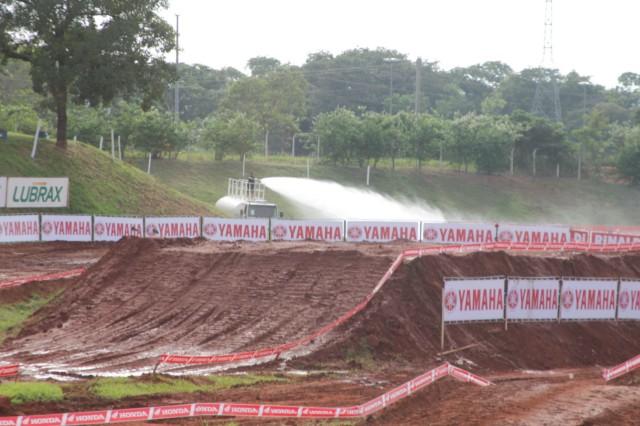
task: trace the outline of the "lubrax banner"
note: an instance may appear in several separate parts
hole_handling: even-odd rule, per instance
[[[45,208],[68,207],[69,197],[69,177],[29,177],[25,178],[19,177],[9,177],[7,182],[6,199],[6,207],[11,208]],[[0,185],[3,183],[0,179]],[[0,197],[2,192],[0,189]]]

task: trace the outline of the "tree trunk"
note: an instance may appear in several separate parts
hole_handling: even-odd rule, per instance
[[[56,147],[63,149],[67,149],[67,93],[66,88],[60,88],[54,95],[56,105],[57,121],[57,132]]]

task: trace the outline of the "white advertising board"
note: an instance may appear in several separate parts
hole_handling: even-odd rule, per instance
[[[269,219],[230,219],[215,217],[203,217],[203,236],[208,239],[218,241],[237,241],[241,240],[252,241],[269,241]]]
[[[598,244],[624,244],[635,243],[640,242],[640,235],[630,234],[613,233],[592,231],[591,234],[591,243]]]
[[[286,220],[274,219],[271,223],[272,240],[287,240],[291,241],[312,240],[332,242],[339,242],[343,241],[344,235],[344,221],[340,220]]]
[[[620,281],[620,288],[618,302],[618,319],[627,319],[640,320],[640,280],[632,280],[624,279]]]
[[[494,242],[495,232],[495,228],[494,224],[480,223],[440,223],[422,222],[422,241],[426,243],[441,244],[467,244],[490,243]]]
[[[7,185],[7,207],[12,208],[42,208],[67,207],[69,199],[69,177],[64,177],[55,178],[51,177],[29,177],[25,178],[17,177],[9,177]]]
[[[145,237],[152,238],[195,238],[201,236],[200,227],[200,217],[145,217]]]
[[[143,217],[123,217],[101,216],[96,215],[94,218],[94,241],[117,241],[126,236],[130,236],[143,237]]]
[[[556,320],[558,316],[558,306],[560,286],[559,280],[555,278],[515,278],[509,277],[507,285],[506,308],[506,315],[509,320]]]
[[[388,242],[396,240],[406,240],[414,242],[419,242],[419,233],[420,223],[417,221],[379,221],[357,220],[348,220],[346,224],[346,241],[353,242],[360,242],[364,241],[371,242]]]
[[[30,214],[32,215],[14,215],[0,216],[0,242],[31,242],[40,240],[40,224],[38,215]]]
[[[443,313],[445,322],[477,321],[500,320],[504,319],[504,277],[490,277],[484,278],[445,279],[444,290],[444,294]]]
[[[93,236],[92,223],[92,217],[89,215],[55,215],[43,214],[41,222],[42,234],[42,241],[79,241],[86,242],[91,241]]]
[[[6,207],[7,195],[7,184],[8,180],[7,177],[0,177],[0,208],[2,208]]]
[[[616,279],[584,278],[563,278],[561,301],[560,304],[560,319],[565,320],[600,319],[615,319],[616,311],[618,281]]]
[[[571,234],[570,227],[566,226],[538,225],[499,224],[498,233],[498,241],[504,242],[521,243],[531,243],[535,244],[540,243],[544,244],[549,243],[565,243],[571,241]]]

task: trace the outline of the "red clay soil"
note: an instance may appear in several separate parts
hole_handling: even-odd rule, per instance
[[[207,394],[120,400],[118,408],[210,401],[338,406],[358,404],[446,361],[492,380],[497,386],[483,389],[447,378],[367,419],[367,424],[387,425],[456,424],[514,425],[557,424],[637,424],[640,414],[640,374],[635,372],[606,384],[599,376],[600,369],[640,354],[640,324],[636,322],[509,323],[484,323],[446,326],[445,350],[476,344],[471,348],[440,357],[440,302],[443,277],[512,275],[519,276],[640,277],[640,257],[637,253],[604,256],[556,254],[536,256],[498,252],[427,256],[402,265],[366,308],[334,331],[299,350],[283,354],[282,359],[243,369],[276,372],[319,369],[335,373],[304,377],[289,382]],[[79,278],[48,283],[66,289],[61,296],[35,314],[16,337],[0,345],[0,363],[22,363],[25,377],[71,377],[149,372],[162,352],[208,355],[259,349],[303,338],[348,312],[367,296],[400,252],[414,243],[369,244],[277,243],[216,243],[203,240],[156,240],[128,238],[111,245],[50,243],[0,246],[0,270],[8,279],[88,266],[91,259],[101,258]],[[61,404],[20,406],[20,412],[34,414],[52,412],[90,410],[111,407],[113,403],[87,398]],[[35,282],[20,289],[0,290],[0,302],[19,298],[48,284]],[[160,372],[212,373],[216,369],[160,366]],[[239,424],[304,424],[297,421],[234,419]],[[16,409],[0,400],[0,416],[16,414]],[[171,421],[171,424],[202,424],[202,419]],[[11,275],[11,264],[20,270]]]

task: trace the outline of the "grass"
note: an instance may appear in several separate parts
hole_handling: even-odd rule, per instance
[[[98,397],[115,400],[135,396],[144,396],[164,394],[210,392],[240,386],[251,386],[258,383],[279,381],[283,380],[274,376],[236,375],[232,376],[208,376],[205,381],[199,380],[181,379],[164,376],[152,376],[144,379],[127,377],[119,378],[102,378],[91,381],[88,389]]]
[[[14,303],[12,304],[1,304],[0,315],[0,343],[2,343],[7,336],[16,334],[20,331],[19,326],[30,316],[36,311],[55,297],[55,294],[48,297],[33,294],[28,301]]]
[[[6,383],[0,383],[0,394],[11,399],[11,403],[15,405],[31,402],[48,402],[61,401],[63,398],[63,389],[58,385],[47,382],[8,382]]]

